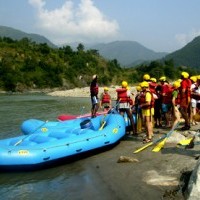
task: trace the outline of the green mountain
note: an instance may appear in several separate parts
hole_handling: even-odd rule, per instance
[[[167,55],[164,59],[165,60],[173,60],[174,62],[174,66],[185,66],[197,69],[200,69],[200,36],[199,36],[195,38],[189,43],[185,46],[179,50],[176,51],[172,53]]]
[[[147,61],[151,61],[155,60],[160,59],[167,55],[167,53],[161,52],[163,53],[158,53],[143,46],[137,42],[133,41],[115,41],[110,43],[104,44],[98,44],[91,47],[93,49],[99,50],[99,54],[105,58],[110,60],[117,59],[120,64],[124,66],[133,66]]]
[[[4,26],[0,26],[0,37],[8,37],[15,40],[21,40],[23,38],[27,38],[31,40],[32,42],[36,42],[37,44],[44,43],[45,43],[49,46],[53,48],[56,48],[57,46],[51,42],[46,38],[43,36],[36,34],[32,34],[26,33],[16,29],[9,27]]]

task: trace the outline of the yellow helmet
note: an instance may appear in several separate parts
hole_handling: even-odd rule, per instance
[[[141,90],[141,86],[139,84],[137,87],[136,85],[136,89],[139,93]]]
[[[195,76],[191,76],[190,78],[194,83],[197,82],[197,77]]]
[[[148,74],[144,74],[143,79],[143,80],[147,80],[145,81],[150,80],[150,75]]]
[[[189,76],[190,75],[186,72],[182,72],[181,75],[183,78],[188,78]]]
[[[181,83],[182,81],[182,79],[178,79],[177,81]]]
[[[107,91],[108,91],[108,87],[104,87],[104,90]]]
[[[144,86],[144,88],[148,88],[149,87],[149,83],[146,81],[144,81],[140,84],[142,89]]]
[[[160,77],[159,81],[164,81],[162,82],[166,81],[166,77],[165,76],[161,76],[163,77]]]
[[[197,78],[197,80],[200,80],[200,75],[198,75]]]
[[[126,88],[128,85],[129,84],[125,81],[122,81],[122,87]]]
[[[151,81],[155,83],[157,82],[156,78],[152,78],[154,77],[150,78]]]
[[[179,81],[175,81],[173,84],[173,87],[176,89],[180,87],[181,85]]]

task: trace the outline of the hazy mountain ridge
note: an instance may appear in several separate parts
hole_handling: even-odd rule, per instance
[[[188,66],[194,68],[200,69],[200,36],[198,36],[182,48],[176,51],[169,54],[165,52],[156,52],[150,49],[145,47],[139,43],[135,41],[115,41],[108,43],[101,43],[92,45],[84,44],[85,49],[94,49],[98,50],[100,55],[109,60],[117,59],[119,63],[123,66],[128,67],[133,67],[140,64],[144,63],[148,63],[155,60],[168,60],[173,59],[175,66]],[[9,27],[4,26],[0,26],[0,37],[9,37],[15,40],[19,40],[25,37],[37,43],[46,43],[51,47],[56,48],[58,47],[45,37],[41,35],[35,34],[31,34]],[[75,50],[79,43],[73,42],[75,43],[63,45],[64,46],[69,45]]]
[[[49,45],[50,47],[54,48],[58,47],[49,40],[45,37],[41,35],[37,34],[30,33],[30,34],[13,28],[4,26],[0,26],[0,37],[7,37],[11,38],[15,40],[21,40],[21,39],[26,37],[27,38],[39,44],[40,43],[45,43]]]
[[[107,59],[113,60],[111,59],[117,59],[121,65],[128,66],[129,66],[134,63],[141,63],[147,61],[155,60],[160,59],[167,55],[167,53],[163,52],[158,52],[158,53],[145,47],[137,42],[133,41],[116,41],[105,44],[98,44],[91,47],[91,48],[96,49],[99,51],[100,55],[101,55]]]

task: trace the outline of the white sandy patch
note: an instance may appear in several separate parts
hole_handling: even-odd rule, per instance
[[[72,97],[90,97],[90,88],[88,87],[84,87],[82,88],[76,88],[68,90],[56,91],[48,93],[48,95],[55,96]],[[111,86],[113,87],[109,87],[109,94],[110,94],[112,99],[115,100],[116,100],[117,96],[116,89],[120,87],[121,86]],[[100,96],[100,95],[103,91],[104,87],[99,87],[99,98]],[[131,92],[135,93],[136,92],[135,87],[130,87]]]

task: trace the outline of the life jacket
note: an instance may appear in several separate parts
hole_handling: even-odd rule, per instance
[[[155,93],[156,93],[156,91],[157,83],[153,82],[150,82],[149,84],[149,88],[150,92]]]
[[[111,99],[109,94],[107,93],[103,93],[102,99],[102,103],[110,103],[110,101]]]
[[[120,88],[116,90],[117,94],[117,100],[121,102],[119,103],[129,103],[130,99],[130,98],[127,94],[127,89],[123,88]]]
[[[172,102],[172,95],[173,89],[172,85],[168,84],[163,86],[164,88],[165,86],[164,96],[163,94],[162,96],[162,103],[167,104],[171,104]],[[163,93],[163,92],[162,90],[162,95]]]
[[[153,95],[150,91],[146,91],[142,93],[141,92],[140,99],[140,104],[146,103],[146,94],[149,93],[151,94],[151,100],[150,105],[144,106],[143,105],[142,109],[147,109],[154,108],[154,103],[155,101]]]
[[[186,99],[186,102],[189,103],[190,102],[191,94],[191,85],[192,83],[190,79],[183,79],[181,83],[180,91],[181,99]],[[186,84],[185,92],[183,94],[182,92],[183,86],[182,88],[183,83],[187,83]]]

